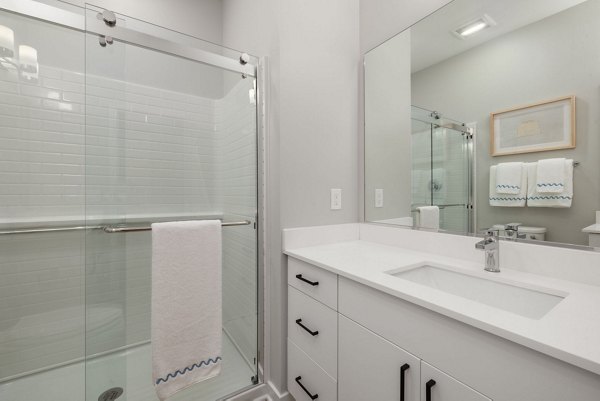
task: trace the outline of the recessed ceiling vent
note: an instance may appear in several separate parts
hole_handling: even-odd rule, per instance
[[[462,25],[453,31],[452,32],[455,36],[461,39],[465,39],[474,35],[488,28],[496,25],[496,22],[492,18],[485,14],[484,15],[467,23]]]

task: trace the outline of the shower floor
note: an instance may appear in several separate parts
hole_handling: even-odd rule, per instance
[[[112,387],[123,387],[126,391],[117,401],[157,401],[151,378],[151,347],[149,343],[133,348],[89,360],[86,367],[84,362],[75,363],[65,366],[0,384],[0,400],[45,401],[82,401],[85,389],[84,385],[87,375],[87,401],[96,401],[101,393]],[[184,390],[170,398],[169,401],[213,401],[251,385],[251,377],[255,374],[227,335],[223,333],[223,362],[221,375]]]

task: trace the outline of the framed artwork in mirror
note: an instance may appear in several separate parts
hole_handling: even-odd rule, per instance
[[[576,144],[576,133],[575,96],[568,96],[491,113],[490,120],[490,150],[492,156],[496,156],[574,148]]]

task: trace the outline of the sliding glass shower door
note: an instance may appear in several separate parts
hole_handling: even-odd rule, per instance
[[[437,112],[412,106],[411,124],[412,128],[412,205],[413,215],[418,219],[417,207],[431,205],[440,207],[440,229],[458,232],[469,232],[473,230],[474,223],[473,218],[473,138],[472,131],[462,123],[443,117]]]
[[[177,400],[216,400],[257,382],[257,238],[255,225],[257,208],[257,171],[255,77],[197,61],[197,55],[208,50],[217,59],[235,54],[234,63],[240,55],[126,16],[116,15],[114,23],[99,9],[91,6],[86,10],[85,141],[85,213],[88,227],[109,227],[87,230],[85,247],[86,341],[86,400],[93,401],[104,398],[134,401],[154,401],[150,328],[151,304],[151,233],[147,228],[153,222],[183,220],[216,219],[240,224],[223,227],[223,330],[222,334],[223,352],[222,372],[219,376],[183,390],[170,399]]]

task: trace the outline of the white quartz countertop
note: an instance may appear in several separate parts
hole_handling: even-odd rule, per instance
[[[423,307],[577,366],[600,375],[600,287],[515,270],[502,266],[501,273],[490,273],[483,270],[484,255],[481,253],[481,263],[474,262],[361,240],[352,240],[330,244],[285,249],[285,254]],[[439,290],[386,274],[386,272],[425,263],[438,264],[478,275],[509,283],[514,283],[526,288],[541,289],[567,296],[540,319],[528,318]]]

